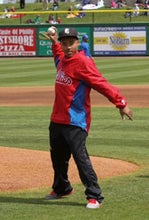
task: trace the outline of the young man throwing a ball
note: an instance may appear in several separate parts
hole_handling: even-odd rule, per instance
[[[54,172],[54,179],[52,187],[52,192],[44,198],[51,200],[60,198],[64,196],[69,195],[73,192],[73,189],[67,175],[70,157],[72,155],[77,166],[80,178],[85,188],[86,199],[88,200],[86,208],[96,209],[101,207],[104,198],[102,195],[101,189],[98,182],[96,174],[92,166],[86,147],[86,140],[89,131],[91,120],[91,110],[90,95],[91,89],[93,89],[105,96],[118,108],[122,119],[124,119],[126,115],[131,121],[133,118],[132,113],[128,106],[126,101],[117,88],[111,85],[102,75],[97,68],[93,60],[86,56],[83,51],[78,51],[79,43],[78,34],[76,30],[71,28],[66,28],[61,31],[58,38],[57,28],[54,28],[56,33],[48,34],[52,42],[52,48],[55,65],[57,70],[55,88],[55,100],[51,116],[51,120],[49,128],[50,147],[50,151]]]

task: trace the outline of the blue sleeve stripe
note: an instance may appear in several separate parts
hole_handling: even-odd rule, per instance
[[[55,61],[55,66],[57,67],[60,60],[59,60],[58,56],[56,56]]]
[[[72,104],[71,104],[69,112],[70,116],[70,124],[81,127],[81,128],[86,130],[87,129],[86,116],[86,110],[84,105],[85,103],[85,86],[83,82],[81,82],[78,87],[73,97]]]

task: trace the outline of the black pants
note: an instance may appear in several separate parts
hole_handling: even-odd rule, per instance
[[[53,188],[56,193],[61,194],[66,194],[72,190],[72,187],[68,179],[68,175],[67,175],[69,163],[69,160],[72,154],[78,169],[79,175],[82,182],[86,188],[85,193],[87,197],[87,199],[92,198],[93,198],[100,202],[103,200],[100,187],[98,183],[96,174],[92,166],[86,147],[86,141],[87,133],[83,130],[80,128],[75,126],[65,125],[58,124],[51,122],[49,127],[50,147],[51,158],[53,166],[54,172],[54,180],[52,188]]]

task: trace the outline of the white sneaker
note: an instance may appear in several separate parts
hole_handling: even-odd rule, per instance
[[[97,200],[93,199],[89,199],[88,201],[88,205],[87,203],[86,208],[95,209],[100,208],[102,205],[102,203],[99,203]]]

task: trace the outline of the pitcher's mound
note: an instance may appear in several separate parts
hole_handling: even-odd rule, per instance
[[[53,179],[53,171],[52,167],[49,153],[47,152],[31,150],[22,149],[5,147],[0,147],[0,191],[11,191],[24,190],[38,188],[43,187],[47,187],[47,186],[51,187]],[[90,157],[95,170],[99,179],[104,178],[121,175],[137,170],[138,166],[134,164],[127,162],[119,160],[102,158],[98,157]],[[80,181],[77,169],[73,159],[70,160],[69,174],[69,178],[72,183],[79,183]]]

